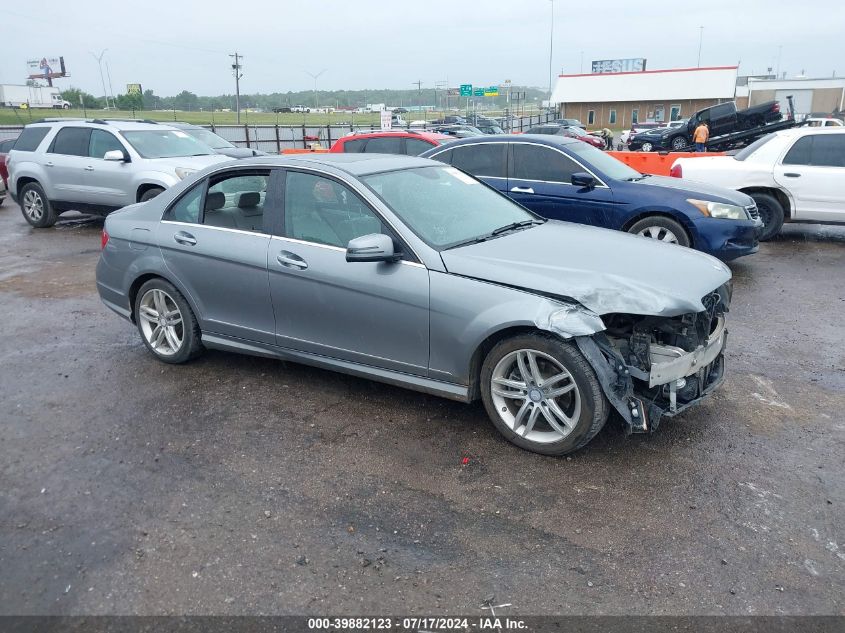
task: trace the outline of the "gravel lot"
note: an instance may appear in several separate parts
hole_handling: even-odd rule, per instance
[[[726,384],[712,398],[648,436],[625,436],[619,424],[610,423],[587,449],[568,459],[545,458],[521,451],[499,438],[479,405],[467,406],[313,368],[212,351],[188,366],[165,366],[148,355],[135,329],[101,305],[93,283],[102,222],[67,218],[53,229],[32,231],[9,199],[0,209],[0,372],[0,614],[484,614],[479,605],[490,596],[513,605],[504,614],[845,614],[845,247],[845,227],[787,226],[781,238],[731,265],[736,277]]]

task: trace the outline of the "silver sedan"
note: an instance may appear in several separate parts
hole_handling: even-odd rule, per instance
[[[331,154],[248,159],[217,165],[189,177],[149,202],[133,205],[107,217],[97,275],[98,292],[107,306],[136,325],[148,350],[163,363],[184,363],[209,348],[274,357],[309,364],[468,402],[480,398],[496,428],[512,443],[540,454],[563,455],[587,445],[614,410],[632,432],[654,432],[662,417],[675,415],[711,393],[724,379],[725,314],[730,300],[730,272],[721,262],[701,253],[621,233],[540,218],[462,171],[433,161],[412,157],[362,154]]]

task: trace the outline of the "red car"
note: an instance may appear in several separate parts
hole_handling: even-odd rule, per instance
[[[12,147],[15,143],[16,139],[6,139],[1,141],[0,142],[0,179],[1,177],[4,185],[4,191],[8,189],[8,171],[6,161],[7,156]]]
[[[329,151],[335,153],[379,153],[411,155],[415,156],[444,143],[454,140],[454,137],[432,132],[402,129],[404,130],[388,130],[355,132],[339,139],[334,143]]]

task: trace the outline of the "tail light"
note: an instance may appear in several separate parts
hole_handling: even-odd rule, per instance
[[[105,229],[103,229],[101,237],[101,250],[105,248],[109,240],[109,236]]]
[[[676,164],[671,167],[670,172],[671,177],[679,178],[683,178],[682,168],[680,164]]]
[[[779,102],[775,102],[775,103],[772,108],[772,112],[777,113],[781,112],[780,111],[780,106]]]

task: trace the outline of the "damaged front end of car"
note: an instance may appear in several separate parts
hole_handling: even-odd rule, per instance
[[[718,387],[724,379],[725,363],[723,353],[727,337],[725,313],[730,309],[731,285],[727,283],[702,298],[703,311],[669,317],[615,313],[601,315],[606,330],[587,336],[573,336],[574,341],[596,371],[607,398],[627,423],[629,432],[651,432],[656,430],[662,417],[674,416],[700,401]]]

